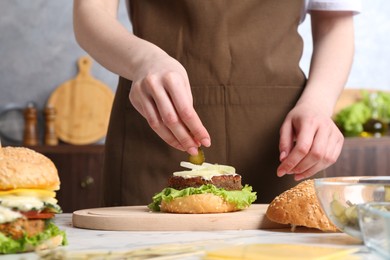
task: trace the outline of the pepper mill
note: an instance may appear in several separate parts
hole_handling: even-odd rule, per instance
[[[58,145],[58,139],[57,135],[55,131],[55,126],[56,110],[55,108],[51,106],[47,106],[44,111],[45,121],[45,133],[44,142],[46,145],[53,146]]]
[[[25,109],[24,112],[25,125],[24,129],[23,144],[26,146],[34,146],[38,145],[38,140],[37,119],[37,110],[33,103],[29,103]]]

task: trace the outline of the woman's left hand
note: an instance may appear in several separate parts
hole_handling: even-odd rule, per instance
[[[280,177],[286,174],[295,174],[295,180],[298,181],[311,176],[335,163],[341,151],[344,139],[342,134],[331,118],[320,110],[316,108],[314,104],[309,104],[301,103],[291,110],[284,121],[280,131],[280,159],[281,163],[277,170],[277,175]]]
[[[342,134],[331,118],[335,104],[347,80],[353,59],[354,47],[354,35],[353,12],[312,11],[311,17],[313,36],[313,52],[308,80],[304,90],[296,105],[289,113],[285,119],[280,130],[280,141],[279,146],[281,163],[277,170],[277,175],[281,177],[286,174],[294,174],[297,181],[307,178],[328,167],[336,161],[341,151],[344,139]]]

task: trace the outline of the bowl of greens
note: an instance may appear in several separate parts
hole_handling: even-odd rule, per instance
[[[339,230],[351,236],[363,241],[363,238],[359,222],[359,216],[358,207],[364,204],[374,202],[383,202],[390,201],[390,176],[361,176],[349,177],[339,177],[319,178],[314,180],[316,194],[322,208],[327,216]]]

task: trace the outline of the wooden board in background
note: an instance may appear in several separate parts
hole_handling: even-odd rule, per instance
[[[72,220],[74,227],[99,230],[124,231],[199,231],[222,230],[245,230],[268,229],[286,228],[288,226],[271,222],[265,215],[268,205],[264,204],[253,204],[248,209],[240,211],[228,213],[208,214],[177,214],[156,212],[152,212],[145,206],[135,206],[115,207],[86,209],[73,212]]]
[[[47,105],[56,108],[55,128],[57,136],[64,142],[76,145],[81,145],[94,143],[104,137],[107,133],[109,118],[114,97],[113,91],[107,86],[91,76],[90,71],[92,65],[92,61],[87,55],[78,59],[79,73],[75,78],[65,82],[53,91],[48,101]]]

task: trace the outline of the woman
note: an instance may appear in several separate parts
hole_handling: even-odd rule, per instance
[[[149,203],[153,194],[161,190],[172,172],[179,170],[179,162],[187,159],[187,154],[196,154],[199,146],[205,147],[207,162],[233,165],[243,177],[243,182],[251,185],[258,194],[258,203],[267,202],[300,180],[310,177],[329,166],[337,160],[343,144],[343,137],[331,118],[334,106],[347,80],[353,57],[353,13],[359,10],[356,0],[323,1],[257,0],[236,1],[230,0],[197,1],[191,0],[131,0],[128,4],[134,33],[127,31],[116,19],[118,1],[92,0],[74,0],[74,25],[76,38],[81,46],[102,65],[121,76],[114,103],[106,143],[106,155],[105,174],[107,186],[106,205],[129,205]],[[307,80],[299,67],[302,50],[302,39],[296,31],[307,9],[311,12],[314,47],[310,71]],[[323,5],[337,11],[326,11]]]

